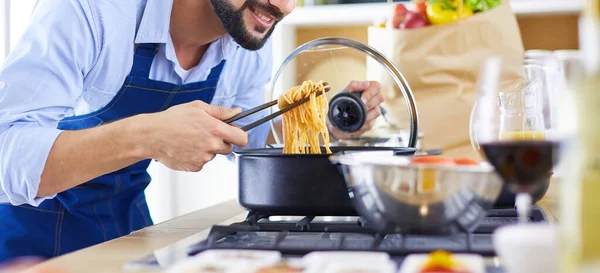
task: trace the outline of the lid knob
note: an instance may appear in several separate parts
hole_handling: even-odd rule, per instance
[[[336,94],[331,100],[329,104],[329,118],[332,124],[333,125],[342,131],[348,133],[352,133],[357,131],[362,128],[366,121],[366,115],[367,111],[365,105],[360,98],[362,91],[360,92],[344,92]]]

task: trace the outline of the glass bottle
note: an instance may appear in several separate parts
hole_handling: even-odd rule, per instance
[[[560,192],[560,202],[559,223],[561,231],[561,273],[575,273],[600,272],[600,127],[600,0],[587,0],[585,8],[580,19],[580,40],[582,55],[586,56],[583,61],[585,71],[580,84],[573,94],[575,105],[575,115],[577,125],[573,139],[569,144],[563,160],[570,160],[573,168],[566,174]]]

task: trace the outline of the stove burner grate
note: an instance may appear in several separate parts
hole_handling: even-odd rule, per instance
[[[519,222],[515,209],[497,209],[489,212],[488,216],[476,231],[470,234],[462,233],[451,235],[427,234],[380,234],[375,232],[359,218],[349,221],[321,221],[312,216],[304,217],[297,221],[274,221],[269,218],[273,215],[251,212],[245,221],[226,226],[213,226],[207,238],[189,248],[189,254],[194,255],[207,249],[238,249],[261,250],[276,250],[285,255],[303,255],[313,251],[375,251],[386,252],[393,256],[404,256],[415,253],[428,253],[435,250],[442,249],[458,253],[474,253],[486,256],[494,256],[491,233],[498,227]],[[536,208],[531,212],[531,222],[543,222],[547,220],[540,208]]]

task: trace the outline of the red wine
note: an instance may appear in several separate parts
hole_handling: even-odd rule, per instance
[[[520,140],[518,141],[501,141],[483,144],[481,146],[488,161],[495,167],[496,171],[505,181],[510,183],[521,191],[530,191],[537,186],[550,178],[552,174],[552,169],[557,161],[559,143],[552,141],[536,141]]]

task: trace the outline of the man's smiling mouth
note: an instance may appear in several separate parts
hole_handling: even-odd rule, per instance
[[[266,28],[270,28],[276,20],[277,19],[266,12],[260,9],[258,9],[254,7],[249,7],[249,9],[251,13],[254,18],[262,27]]]

